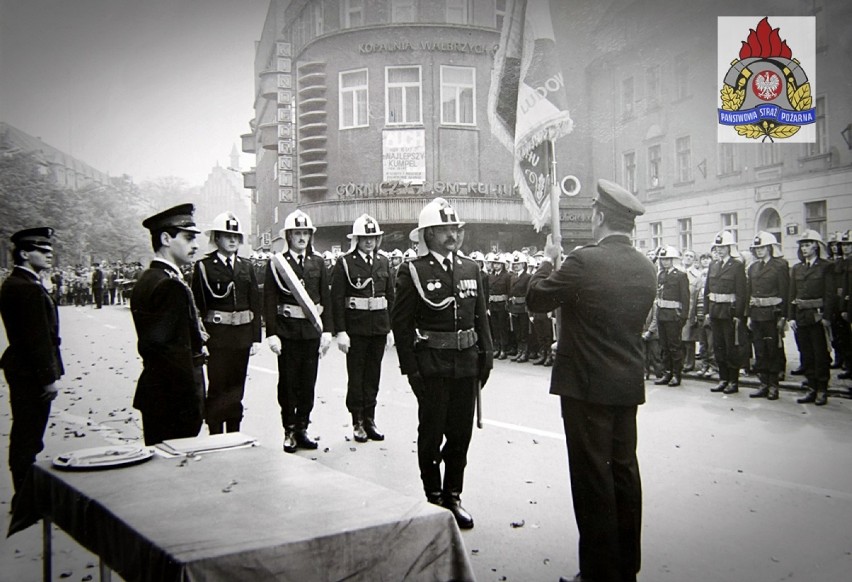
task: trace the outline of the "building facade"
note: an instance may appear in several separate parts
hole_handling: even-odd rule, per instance
[[[309,214],[317,227],[316,247],[323,251],[338,246],[348,249],[347,235],[355,218],[365,212],[375,217],[385,232],[383,249],[410,248],[409,235],[423,206],[436,195],[447,198],[467,224],[464,247],[468,250],[511,249],[542,242],[543,236],[533,231],[528,214],[513,185],[511,154],[492,136],[486,111],[491,74],[506,2],[498,0],[445,0],[429,2],[411,0],[273,1],[256,52],[257,91],[251,132],[243,136],[243,151],[256,154],[256,167],[244,174],[246,186],[255,189],[258,247],[272,249],[287,214],[297,207]]]

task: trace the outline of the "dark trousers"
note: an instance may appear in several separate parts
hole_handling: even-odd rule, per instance
[[[505,302],[491,302],[490,322],[495,351],[501,350],[506,351],[509,347],[509,315],[505,306]]]
[[[281,408],[282,423],[284,427],[294,427],[307,428],[314,403],[315,387],[318,367],[320,339],[287,339],[281,338],[282,352],[278,359],[278,401]]]
[[[662,361],[666,371],[675,374],[680,375],[683,367],[683,346],[681,338],[681,331],[683,326],[681,320],[669,321],[658,321],[658,329]]]
[[[511,322],[511,326],[514,333],[515,341],[519,344],[526,344],[528,339],[530,323],[528,315],[525,311],[524,313],[510,313]]]
[[[533,336],[536,347],[536,351],[540,353],[543,349],[548,354],[553,340],[553,330],[552,321],[548,315],[543,313],[537,313],[533,315],[532,329],[533,327]]]
[[[460,495],[462,491],[468,450],[472,435],[477,378],[456,378],[424,377],[425,391],[418,401],[418,437],[417,442],[419,467],[425,493],[429,495],[439,493]],[[442,484],[440,463],[444,461],[444,475]]]
[[[39,397],[44,388],[29,380],[6,372],[5,376],[9,385],[12,422],[9,440],[8,464],[11,472],[14,492],[20,491],[28,471],[35,461],[37,456],[44,448],[43,437],[50,415],[51,403],[42,401]]]
[[[830,356],[826,330],[820,322],[813,325],[803,326],[799,325],[796,332],[800,354],[801,363],[804,369],[804,373],[810,387],[815,390],[823,390],[827,389],[830,373]]]
[[[381,372],[381,365],[385,350],[387,335],[368,336],[364,335],[350,335],[350,347],[346,357],[348,380],[346,402],[347,409],[352,413],[376,408]]]
[[[238,425],[243,416],[243,410],[242,401],[244,393],[247,370],[250,354],[250,348],[243,348],[233,349],[209,346],[210,353],[207,365],[208,390],[205,405],[206,420],[213,434],[222,432],[221,425],[226,422],[230,421],[230,426]]]
[[[145,445],[150,446],[171,439],[189,438],[198,436],[203,423],[204,415],[203,409],[205,388],[203,370],[202,365],[194,368],[193,372],[195,383],[194,390],[193,407],[180,409],[165,407],[141,412],[143,427],[143,434]]]
[[[734,321],[730,319],[721,319],[711,318],[711,325],[714,353],[719,370],[720,380],[725,381],[738,382],[739,375],[741,347],[735,345]],[[747,338],[741,337],[739,341],[744,342]]]
[[[579,532],[579,551],[580,571],[584,579],[600,582],[614,582],[635,581],[641,564],[641,535],[642,497],[641,482],[636,452],[636,406],[608,406],[562,397],[561,404],[569,461],[571,486],[575,516]]]
[[[96,308],[100,309],[103,306],[104,292],[103,288],[94,287],[92,291],[96,305]]]
[[[751,334],[755,358],[753,368],[759,374],[767,374],[771,384],[777,384],[778,374],[784,370],[784,358],[782,346],[779,346],[779,332],[776,320],[768,320],[764,321],[752,321]]]

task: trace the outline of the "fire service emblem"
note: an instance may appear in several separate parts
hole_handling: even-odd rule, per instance
[[[816,119],[811,83],[799,60],[793,56],[792,47],[788,45],[787,38],[782,38],[780,28],[772,28],[768,17],[764,17],[755,28],[750,28],[746,40],[742,40],[738,58],[732,61],[724,76],[720,94],[722,107],[718,109],[719,141],[743,141],[756,140],[773,142],[777,139],[800,142],[814,141],[815,131],[803,132],[798,139],[790,139],[806,126],[814,124]],[[723,49],[723,23],[720,17],[720,54]],[[810,23],[806,17],[786,20],[804,20],[805,30]],[[726,20],[743,21],[739,18]],[[737,139],[730,128],[736,131]]]

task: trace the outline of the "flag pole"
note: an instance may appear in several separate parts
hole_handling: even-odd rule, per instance
[[[551,185],[550,198],[551,220],[551,239],[554,245],[561,246],[562,243],[559,207],[560,188],[557,182],[556,171],[557,163],[556,159],[555,146],[553,139],[548,139],[551,158],[550,171],[550,179]]]

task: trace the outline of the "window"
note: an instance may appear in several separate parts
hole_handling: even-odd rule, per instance
[[[731,175],[739,170],[734,148],[734,144],[728,143],[719,144],[719,162],[718,166],[719,170],[719,175]]]
[[[339,104],[340,129],[360,127],[365,127],[369,125],[368,110],[368,73],[366,69],[347,71],[339,73]]]
[[[662,230],[662,222],[650,222],[651,240],[651,248],[655,249],[663,245]]]
[[[807,151],[807,155],[811,156],[815,156],[828,153],[828,139],[825,114],[825,97],[818,97],[816,101],[816,121],[815,125],[816,135],[815,143],[806,144]]]
[[[469,24],[469,15],[468,0],[446,0],[446,19],[447,23],[460,24]]]
[[[734,241],[737,242],[738,240],[738,217],[737,213],[722,213],[721,216],[721,224],[722,230],[726,230],[732,233]]]
[[[648,148],[648,188],[656,188],[662,186],[662,168],[661,145],[655,145]]]
[[[391,0],[391,21],[396,23],[401,22],[412,22],[416,21],[416,15],[415,0]]]
[[[386,67],[386,107],[388,124],[421,124],[421,68],[417,66],[404,66],[402,67]]]
[[[503,26],[503,22],[506,16],[507,0],[495,0],[495,26],[499,32],[501,31]]]
[[[805,203],[805,218],[806,228],[815,230],[820,233],[821,237],[826,241],[827,233],[827,225],[826,218],[827,214],[826,203],[823,199],[823,201],[818,201]]]
[[[343,28],[350,28],[364,25],[364,0],[343,0],[342,4],[343,16],[342,20],[343,24]]]
[[[623,117],[629,117],[633,115],[634,97],[634,82],[633,77],[628,77],[622,81],[622,113]]]
[[[623,156],[623,185],[630,193],[637,193],[636,184],[636,159],[635,152],[626,152]]]
[[[660,69],[659,64],[648,68],[646,72],[647,108],[652,109],[658,107],[660,103],[661,80],[660,73]]]
[[[677,139],[676,144],[677,163],[678,181],[682,183],[692,181],[691,164],[691,140],[689,136],[685,136]]]
[[[774,143],[762,143],[758,145],[758,166],[768,166],[780,163],[780,157],[778,145]]]
[[[324,30],[323,6],[322,2],[316,2],[313,6],[313,12],[314,36],[319,36],[323,34]]]
[[[692,218],[685,218],[683,219],[678,219],[678,237],[680,248],[684,250],[692,248],[693,239],[692,236]]]
[[[675,57],[673,78],[674,82],[675,101],[690,97],[689,73],[690,75],[689,62],[687,55],[681,53]]]
[[[441,66],[441,124],[475,125],[475,69],[467,67]]]

